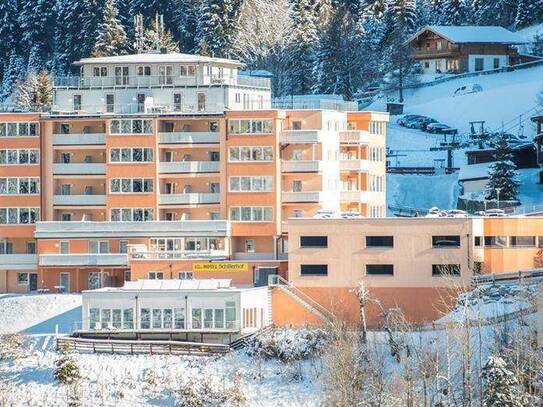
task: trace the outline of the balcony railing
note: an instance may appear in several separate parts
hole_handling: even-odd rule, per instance
[[[307,192],[282,192],[282,198],[284,202],[322,202],[322,192],[318,191],[309,191]]]
[[[351,191],[341,191],[340,194],[340,200],[343,202],[357,202],[364,203],[368,202],[370,197],[370,193],[367,191],[353,190],[349,190]]]
[[[182,87],[204,85],[217,85],[246,86],[267,89],[271,88],[271,79],[246,76],[225,76],[221,77],[217,75],[200,77],[183,77],[172,75],[153,75],[151,76],[121,76],[117,77],[111,76],[102,77],[82,76],[54,77],[53,84],[54,88],[83,89],[128,88],[151,88]]]
[[[316,160],[287,160],[283,161],[281,167],[283,172],[318,172],[322,170],[322,161]]]
[[[196,236],[217,237],[230,236],[230,223],[226,220],[189,220],[187,221],[158,221],[136,222],[113,222],[83,221],[79,222],[73,221],[63,222],[59,221],[45,222],[37,222],[35,225],[35,238],[87,238],[110,237],[132,238],[141,237],[145,238],[164,237],[192,237]]]
[[[80,134],[53,134],[53,145],[104,145],[106,141],[105,140],[105,133],[82,133]]]
[[[80,116],[96,114],[109,114],[113,115],[118,114],[223,114],[226,106],[222,103],[181,104],[161,103],[156,100],[152,104],[140,103],[106,104],[87,104],[75,106],[70,103],[62,105],[57,104],[52,106],[50,113],[53,116]]]
[[[220,161],[180,161],[178,162],[161,162],[159,165],[159,172],[164,173],[212,173],[219,172],[220,168]]]
[[[219,132],[162,132],[158,134],[158,139],[159,143],[169,144],[184,143],[188,144],[211,143],[219,143]]]
[[[224,250],[210,250],[188,251],[144,251],[134,250],[129,253],[130,260],[184,260],[191,259],[189,260],[200,259],[225,259],[229,254]]]
[[[39,265],[42,266],[128,266],[128,254],[43,254],[39,256]]]
[[[104,175],[106,172],[106,163],[54,163],[53,166],[53,174],[58,175]]]
[[[323,137],[323,132],[320,130],[283,130],[281,138],[282,143],[294,144],[313,143],[318,143],[322,141]]]
[[[369,136],[368,132],[363,131],[359,130],[348,130],[346,131],[340,131],[339,134],[341,143],[354,144],[367,144],[369,141]]]
[[[83,206],[97,206],[106,205],[106,195],[53,195],[53,205],[63,205],[68,206],[72,205]]]
[[[343,171],[352,171],[367,172],[369,169],[369,164],[368,160],[352,159],[341,159],[340,162],[340,169]]]
[[[37,265],[37,254],[0,254],[0,269],[21,270],[32,270],[36,269]]]
[[[167,205],[170,204],[218,204],[220,201],[220,193],[184,193],[182,194],[163,194],[159,195],[159,204]]]

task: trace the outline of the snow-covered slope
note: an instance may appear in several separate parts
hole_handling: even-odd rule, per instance
[[[13,295],[4,295],[0,296],[0,334],[14,333],[24,331],[27,333],[36,334],[54,333],[56,324],[59,326],[59,332],[69,332],[74,322],[81,320],[81,296],[68,294],[56,295],[52,294],[28,295],[15,294]]]

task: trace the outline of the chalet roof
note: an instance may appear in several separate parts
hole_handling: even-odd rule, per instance
[[[525,39],[517,34],[499,26],[441,26],[433,25],[424,27],[408,39],[405,43],[410,43],[417,38],[423,33],[427,31],[431,31],[437,35],[446,39],[453,43],[462,44],[473,44],[477,43],[492,44],[506,44],[515,45],[528,43]]]
[[[493,162],[485,163],[467,165],[463,165],[460,169],[458,177],[458,181],[461,182],[472,180],[481,180],[489,178],[490,167]]]
[[[198,55],[179,53],[141,53],[137,54],[102,57],[82,58],[81,60],[74,62],[74,65],[95,64],[123,64],[146,63],[192,63],[196,64],[201,63],[214,63],[232,65],[240,67],[245,65],[237,60],[204,56]]]

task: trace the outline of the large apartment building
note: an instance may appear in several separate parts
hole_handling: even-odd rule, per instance
[[[288,217],[311,217],[320,210],[355,212],[368,217],[385,217],[385,145],[387,113],[347,112],[332,110],[280,110],[271,108],[270,81],[238,74],[238,61],[182,54],[140,54],[126,56],[84,59],[76,63],[81,69],[80,77],[54,78],[54,108],[45,114],[13,113],[0,115],[0,291],[18,292],[38,289],[65,292],[123,284],[124,280],[182,278],[231,278],[236,285],[264,284],[269,273],[285,273],[288,248]]]

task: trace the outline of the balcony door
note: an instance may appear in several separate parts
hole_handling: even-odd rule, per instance
[[[38,278],[37,273],[29,273],[29,291],[36,291],[38,288]]]
[[[173,67],[170,65],[163,65],[159,66],[159,84],[162,85],[172,85],[173,83]]]
[[[59,292],[64,293],[69,293],[70,291],[70,274],[66,272],[62,272],[59,276],[59,284],[58,288]]]
[[[182,94],[180,93],[176,93],[173,95],[174,101],[174,111],[182,111]]]
[[[128,85],[129,81],[129,69],[126,65],[121,67],[115,67],[115,85],[122,86]]]
[[[197,111],[200,112],[205,112],[206,110],[206,94],[204,93],[198,93],[197,96]]]

